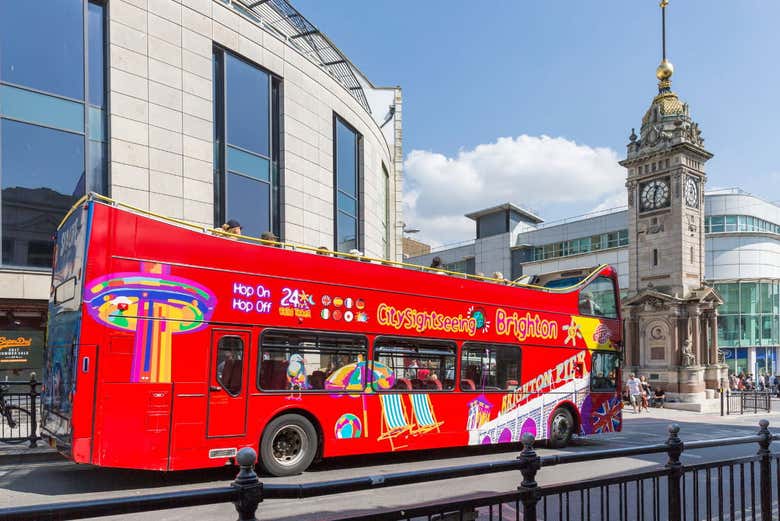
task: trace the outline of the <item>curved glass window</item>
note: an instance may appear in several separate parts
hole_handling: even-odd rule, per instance
[[[780,314],[780,280],[771,281],[746,281],[714,284],[715,288],[724,302],[718,309],[718,347],[780,346],[780,331],[778,331],[778,314]]]
[[[758,232],[780,234],[780,225],[753,216],[737,215],[720,215],[716,216],[705,216],[705,233],[742,232]]]

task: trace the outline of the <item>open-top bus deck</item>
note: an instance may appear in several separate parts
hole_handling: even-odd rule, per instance
[[[45,374],[43,431],[50,444],[75,462],[140,469],[175,470],[225,465],[244,446],[259,448],[259,463],[276,476],[301,472],[317,457],[514,442],[527,431],[560,447],[573,435],[620,430],[621,419],[618,389],[621,332],[616,271],[608,266],[545,277],[545,287],[521,285],[317,250],[236,237],[154,215],[93,195],[75,205],[58,230],[50,305]]]

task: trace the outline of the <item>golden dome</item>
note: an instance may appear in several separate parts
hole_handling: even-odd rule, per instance
[[[668,80],[672,75],[674,71],[674,68],[672,63],[665,59],[664,59],[658,67],[656,71],[656,75],[657,79],[661,81]]]
[[[685,109],[683,101],[682,102],[674,92],[666,92],[660,94],[655,97],[649,110],[645,114],[642,121],[644,126],[650,119],[651,113],[654,109],[655,106],[658,106],[661,117],[681,115],[685,114]]]

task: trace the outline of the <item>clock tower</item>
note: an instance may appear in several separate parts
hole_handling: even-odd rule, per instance
[[[672,90],[670,81],[675,68],[666,58],[665,33],[665,13],[668,0],[661,1],[662,20],[662,60],[656,71],[658,91],[642,120],[639,135],[632,129],[625,159],[619,163],[627,169],[629,248],[629,295],[624,307],[626,323],[626,365],[649,377],[651,384],[661,387],[684,401],[699,401],[705,397],[705,386],[716,388],[720,379],[717,351],[716,307],[721,302],[716,293],[704,284],[704,188],[706,181],[705,164],[713,155],[705,149],[699,126],[692,118],[688,106]]]

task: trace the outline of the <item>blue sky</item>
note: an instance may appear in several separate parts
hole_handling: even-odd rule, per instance
[[[295,6],[327,35],[377,85],[401,85],[404,92],[404,153],[406,160],[406,215],[423,231],[419,237],[441,244],[471,237],[474,227],[460,215],[507,200],[535,209],[548,221],[622,203],[623,171],[610,163],[623,157],[631,128],[637,127],[657,90],[654,70],[660,60],[660,12],[657,0],[612,0],[576,2],[571,0],[468,2],[461,0],[293,0]],[[780,89],[780,30],[780,2],[772,0],[671,0],[667,13],[667,55],[676,68],[671,87],[691,108],[692,117],[701,125],[706,146],[716,157],[708,163],[709,188],[738,186],[770,200],[780,200],[780,167],[776,158],[780,144],[778,96]],[[435,192],[448,178],[453,189],[478,195],[443,198]]]

